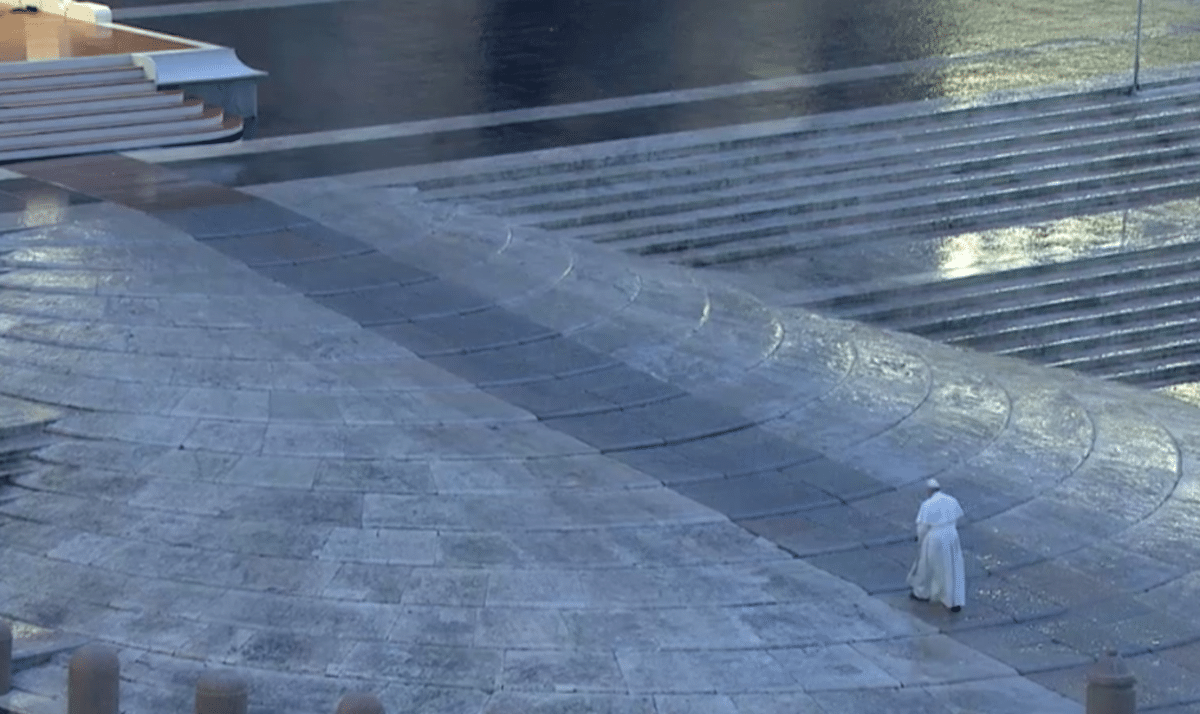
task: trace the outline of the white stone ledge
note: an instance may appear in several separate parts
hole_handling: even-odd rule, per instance
[[[216,82],[248,79],[255,80],[265,77],[266,73],[249,67],[241,62],[232,48],[209,45],[203,45],[193,49],[169,50],[131,54],[134,63],[145,70],[147,77],[160,86],[183,85],[202,82]]]
[[[198,97],[208,104],[221,107],[226,113],[249,119],[257,115],[257,82],[268,76],[266,72],[253,69],[242,63],[232,48],[191,41],[138,29],[139,33],[192,44],[194,48],[136,53],[131,54],[132,61],[145,72],[158,88],[180,88],[190,95]]]

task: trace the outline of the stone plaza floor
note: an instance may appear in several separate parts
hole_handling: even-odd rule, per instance
[[[1106,647],[1120,650],[1138,677],[1142,711],[1200,713],[1200,489],[1200,411],[1166,396],[767,304],[717,275],[656,264],[448,205],[424,203],[388,170],[230,190],[123,156],[97,156],[13,165],[0,181],[0,393],[62,410],[38,470],[0,488],[0,614],[119,647],[124,713],[187,711],[199,671],[230,667],[250,681],[251,712],[330,712],[344,691],[375,692],[390,712],[568,712],[1050,714],[1082,712],[1086,668]],[[912,522],[925,478],[936,475],[967,511],[968,604],[960,615],[908,600],[903,580],[914,553]],[[63,659],[17,674],[14,684],[33,698],[63,696]]]

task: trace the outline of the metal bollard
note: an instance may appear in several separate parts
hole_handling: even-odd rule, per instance
[[[201,675],[196,684],[195,706],[195,714],[246,714],[248,706],[248,686],[244,680],[231,673],[215,671],[206,671]]]
[[[119,714],[119,661],[115,651],[102,645],[93,644],[82,647],[71,656],[68,669],[68,714]]]
[[[1088,672],[1086,698],[1086,714],[1136,714],[1135,677],[1115,650],[1109,650]]]
[[[4,621],[0,621],[0,695],[8,693],[11,687],[12,662],[13,634],[11,623]]]
[[[347,693],[340,701],[336,710],[336,714],[384,714],[384,708],[377,698],[373,695],[361,693]]]

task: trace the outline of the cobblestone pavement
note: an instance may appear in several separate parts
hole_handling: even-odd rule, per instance
[[[39,469],[0,489],[0,613],[120,647],[126,714],[187,710],[200,669],[230,666],[250,679],[252,711],[329,712],[345,690],[373,691],[391,712],[891,712],[1016,714],[1081,712],[1085,668],[1104,647],[1118,648],[1138,676],[1142,710],[1195,713],[1200,696],[1200,616],[1191,605],[1200,587],[1200,518],[1197,514],[1198,411],[1168,397],[766,304],[710,275],[657,265],[452,207],[425,205],[382,172],[229,190],[127,158],[106,156],[18,165],[0,187],[16,203],[0,216],[0,391],[63,410]],[[968,606],[958,615],[907,600],[904,588],[921,480],[935,474],[967,510]],[[63,695],[62,659],[14,679],[31,697]]]

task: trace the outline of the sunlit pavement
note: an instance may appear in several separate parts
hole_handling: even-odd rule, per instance
[[[230,189],[143,161],[113,156],[18,164],[0,185],[2,393],[63,410],[41,468],[0,491],[3,615],[101,640],[121,648],[124,712],[186,710],[200,669],[229,666],[250,680],[252,710],[326,712],[347,689],[378,693],[388,711],[833,712],[1081,712],[1085,667],[1106,647],[1120,649],[1137,675],[1142,709],[1193,713],[1200,698],[1200,617],[1194,609],[1200,553],[1195,470],[1200,423],[1194,408],[1166,396],[824,318],[736,286],[727,276],[649,263],[444,203],[426,203],[391,169]],[[921,481],[934,474],[964,505],[969,604],[959,615],[907,600],[904,584]],[[63,695],[65,659],[17,674],[15,685],[35,698]]]
[[[877,711],[881,701],[922,711],[1080,711],[1085,665],[1106,646],[1122,650],[1140,677],[1144,705],[1194,701],[1200,620],[1190,606],[1200,554],[1191,470],[1197,413],[1170,398],[769,306],[704,274],[653,266],[478,215],[425,205],[381,175],[262,186],[247,194],[205,185],[127,159],[103,157],[14,166],[24,175],[77,190],[5,216],[5,393],[64,409],[42,469],[4,488],[5,615],[111,642],[122,649],[124,709],[132,713],[188,706],[193,675],[205,666],[233,666],[250,679],[254,701],[278,710],[325,711],[346,688],[378,692],[390,711],[628,710]],[[908,601],[903,590],[920,481],[933,473],[966,505],[970,595],[960,616]],[[61,695],[62,666],[21,672],[18,688]]]

